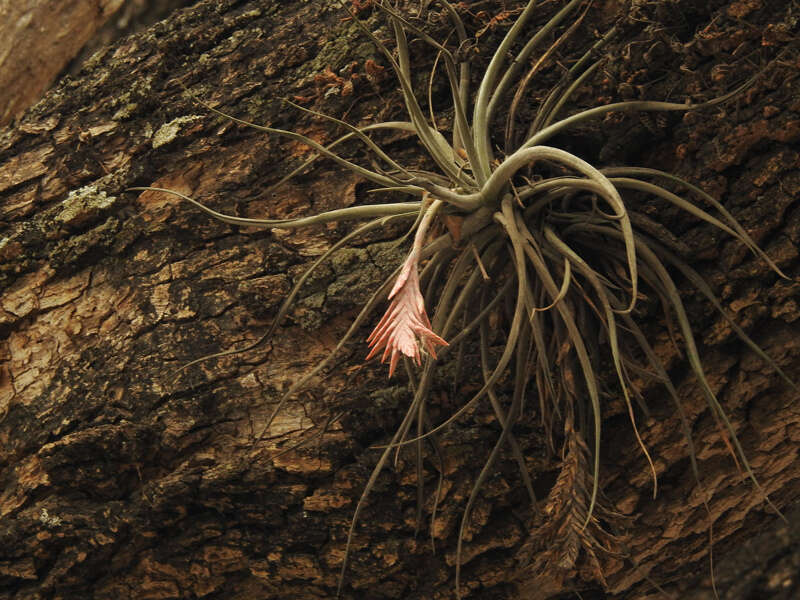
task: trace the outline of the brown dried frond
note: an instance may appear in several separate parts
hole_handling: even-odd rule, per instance
[[[519,567],[517,579],[524,598],[546,598],[553,589],[562,588],[565,580],[574,578],[606,584],[602,564],[602,557],[619,554],[620,541],[604,529],[600,521],[616,520],[621,517],[601,505],[599,500],[587,524],[587,517],[591,496],[592,482],[591,453],[581,434],[574,430],[571,418],[568,418],[565,427],[564,457],[559,475],[550,493],[545,507],[535,518],[530,534],[517,556]]]

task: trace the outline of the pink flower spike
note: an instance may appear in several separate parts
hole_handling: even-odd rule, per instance
[[[371,350],[365,360],[371,359],[382,350],[381,362],[385,362],[389,359],[389,378],[393,375],[401,354],[413,359],[417,365],[421,365],[420,341],[425,349],[435,358],[435,345],[448,346],[447,342],[433,332],[424,307],[424,302],[419,286],[417,267],[417,254],[413,249],[406,260],[390,295],[392,302],[383,317],[367,339]]]
[[[365,360],[373,358],[382,350],[381,362],[385,363],[389,358],[389,378],[393,375],[401,354],[413,359],[417,365],[421,365],[420,341],[426,351],[436,358],[435,349],[437,345],[448,346],[447,342],[432,331],[430,322],[425,310],[423,297],[420,290],[418,272],[419,255],[426,230],[439,204],[438,200],[426,213],[417,231],[413,247],[405,261],[389,296],[391,303],[387,311],[367,339],[371,350]]]

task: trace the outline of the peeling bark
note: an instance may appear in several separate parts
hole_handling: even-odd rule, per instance
[[[317,109],[361,123],[403,114],[392,79],[366,63],[384,61],[330,2],[203,2],[119,43],[51,92],[0,138],[0,588],[7,598],[328,598],[334,595],[352,512],[377,455],[370,447],[388,442],[409,400],[402,378],[386,381],[384,367],[362,363],[367,344],[352,342],[339,364],[286,406],[263,439],[257,439],[282,392],[332,349],[362,303],[403,258],[385,243],[399,232],[383,231],[342,252],[308,283],[297,306],[268,346],[179,370],[188,360],[255,341],[268,326],[281,299],[311,261],[348,230],[339,224],[289,233],[245,230],[221,224],[164,194],[124,192],[130,186],[153,185],[186,193],[222,211],[250,217],[302,215],[365,201],[367,188],[360,178],[323,163],[273,194],[265,190],[310,153],[303,147],[216,118],[184,94],[184,87],[236,116],[330,141],[338,134],[328,123],[300,114],[276,99],[303,98]],[[652,337],[675,377],[691,424],[711,514],[695,487],[677,417],[660,389],[650,390],[654,415],[640,427],[660,474],[658,498],[653,499],[649,473],[619,400],[609,399],[606,411],[601,472],[606,505],[625,516],[617,522],[624,553],[598,557],[610,598],[661,598],[653,583],[682,598],[710,599],[708,525],[713,523],[716,582],[722,598],[791,598],[797,595],[800,412],[796,398],[764,364],[747,352],[724,320],[688,291],[687,301],[709,374],[762,485],[789,520],[781,523],[737,471],[697,388],[657,322]],[[617,115],[564,136],[563,144],[610,161],[670,169],[720,198],[783,270],[796,278],[800,272],[800,119],[798,53],[790,48],[743,97],[719,109],[665,119]],[[604,72],[576,96],[577,107],[628,98],[707,98],[730,89],[797,37],[798,9],[789,1],[746,0],[705,3],[683,1],[643,3],[597,2],[575,48],[594,40],[591,29],[621,25]],[[478,410],[443,437],[444,488],[436,519],[416,536],[416,458],[409,452],[380,477],[355,534],[345,598],[451,598],[457,529],[471,486],[499,432],[488,411]],[[562,573],[519,572],[515,554],[529,541],[534,519],[510,454],[479,498],[468,531],[462,579],[465,594],[474,598],[568,597],[577,588],[585,598],[604,597],[600,580],[580,561]],[[791,374],[800,368],[800,283],[778,279],[762,262],[707,227],[666,214],[681,243],[741,326]],[[559,472],[560,456],[547,453],[533,413],[518,436],[543,503]],[[437,390],[439,422],[463,401],[446,381]],[[429,456],[424,514],[429,519],[438,468]],[[500,21],[479,38],[484,54],[508,26]],[[392,149],[413,161],[413,143],[401,136],[389,142]],[[501,11],[497,1],[472,23],[476,28]],[[540,96],[560,73],[555,67],[543,75]],[[281,453],[306,438],[307,446]]]

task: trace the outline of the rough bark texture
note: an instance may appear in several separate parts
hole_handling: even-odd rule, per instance
[[[122,42],[63,82],[18,123],[0,134],[0,416],[0,595],[5,598],[332,598],[353,510],[377,454],[369,447],[388,441],[409,399],[402,377],[387,382],[384,368],[361,364],[366,345],[354,342],[335,370],[318,379],[283,410],[264,440],[254,441],[282,391],[331,349],[356,310],[401,257],[382,244],[392,231],[338,253],[332,265],[308,284],[296,309],[268,347],[176,371],[190,359],[256,340],[302,268],[347,229],[338,225],[291,233],[240,230],[219,223],[166,195],[125,193],[129,185],[173,188],[240,216],[294,216],[360,202],[368,189],[358,177],[324,164],[272,194],[262,192],[309,152],[303,147],[226,122],[185,97],[182,85],[242,118],[331,140],[336,130],[276,101],[290,96],[354,123],[402,115],[392,80],[364,67],[367,60],[385,63],[344,14],[325,2],[201,2]],[[721,598],[797,598],[800,528],[800,414],[796,398],[765,365],[746,351],[724,320],[690,291],[687,298],[707,369],[762,484],[789,521],[783,524],[737,471],[697,388],[677,355],[670,364],[689,413],[711,514],[693,484],[685,442],[666,398],[653,387],[654,417],[641,427],[660,474],[659,496],[653,500],[647,467],[618,400],[606,406],[601,475],[607,504],[622,514],[624,557],[599,556],[607,592],[588,561],[565,573],[518,572],[515,554],[530,540],[531,516],[513,460],[505,459],[478,502],[466,545],[462,592],[474,598],[539,598],[581,590],[584,597],[657,598],[656,584],[680,598],[710,599],[708,527],[713,522],[716,581]],[[798,53],[790,49],[746,94],[722,108],[666,119],[616,115],[567,135],[560,142],[592,159],[665,168],[701,185],[724,203],[788,274],[798,277],[800,228],[800,87]],[[595,4],[574,48],[583,47],[616,21],[621,29],[602,73],[576,95],[577,107],[630,97],[708,98],[730,89],[795,40],[800,12],[793,2],[769,0],[624,2],[605,0]],[[499,430],[480,409],[444,436],[445,493],[432,529],[415,535],[416,482],[413,455],[402,453],[396,467],[381,475],[356,533],[343,596],[357,598],[452,598],[455,542],[463,503]],[[799,283],[780,279],[736,244],[686,218],[673,224],[693,259],[742,326],[791,374],[800,368]],[[560,471],[560,456],[549,456],[534,425],[519,435],[538,489],[545,499]],[[469,21],[481,34],[475,61],[483,61],[509,22],[490,22],[502,3],[488,2]],[[460,403],[448,381],[437,392],[440,420]],[[413,145],[402,136],[389,144],[392,151],[413,160]],[[669,356],[663,326],[653,322],[653,338]],[[325,432],[302,449],[277,454],[316,432]],[[435,462],[426,463],[429,493],[436,482]],[[555,67],[544,75],[540,95],[559,73]]]
[[[0,5],[0,125],[6,125],[19,116],[42,96],[47,89],[67,67],[73,66],[75,70],[96,51],[106,46],[123,35],[137,31],[163,17],[176,7],[187,5],[190,0],[102,0],[94,1],[4,0]]]
[[[37,99],[78,51],[122,4],[124,0],[105,0],[94,2],[68,0],[60,2],[42,2],[38,0],[24,0],[17,2],[6,1],[0,4],[0,101],[0,124],[6,124],[21,113]]]

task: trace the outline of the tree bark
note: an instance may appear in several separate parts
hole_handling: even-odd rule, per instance
[[[177,6],[185,5],[188,0],[113,0],[49,2],[45,0],[0,1],[0,125],[7,125],[35,103],[62,73],[71,66],[80,65],[96,51],[108,46],[113,40],[139,29],[145,24],[151,24]]]
[[[21,113],[37,99],[78,51],[122,4],[124,0],[89,2],[68,1],[56,3],[44,3],[33,0],[26,0],[18,2],[3,2],[0,6],[0,84],[0,124],[6,124]]]
[[[174,189],[224,212],[251,217],[305,215],[366,201],[368,187],[362,178],[323,162],[273,193],[267,189],[310,153],[306,147],[215,117],[183,91],[241,118],[331,141],[340,133],[332,124],[281,103],[285,97],[357,124],[402,118],[401,101],[387,63],[334,2],[204,1],[120,42],[62,83],[15,125],[0,134],[0,554],[0,596],[10,598],[333,598],[353,510],[378,455],[372,447],[389,441],[410,399],[404,376],[388,380],[383,366],[364,363],[366,327],[335,366],[285,406],[263,439],[257,439],[283,391],[333,348],[362,304],[399,263],[403,254],[385,244],[401,232],[383,231],[342,252],[304,287],[299,302],[268,345],[181,369],[190,360],[258,340],[284,296],[311,261],[349,230],[338,224],[288,232],[229,227],[166,194],[126,192],[133,185]],[[510,452],[479,499],[466,544],[462,581],[464,597],[485,598],[607,597],[713,597],[708,560],[711,524],[716,583],[720,598],[793,598],[800,594],[796,573],[800,535],[800,416],[796,394],[742,344],[725,321],[686,285],[686,299],[708,373],[762,486],[788,519],[782,522],[738,471],[682,357],[671,356],[670,368],[689,415],[709,511],[693,481],[686,444],[668,398],[656,385],[650,390],[653,415],[639,426],[660,475],[658,496],[653,500],[649,471],[618,399],[605,406],[601,475],[604,503],[619,514],[620,555],[599,557],[602,578],[583,559],[565,572],[542,574],[519,568],[517,552],[531,541],[533,517]],[[778,0],[619,2],[595,2],[572,47],[577,53],[616,22],[619,29],[600,75],[578,92],[572,110],[627,98],[706,99],[727,91],[764,66],[765,75],[731,104],[680,117],[615,115],[570,133],[558,141],[606,162],[665,168],[699,185],[721,200],[792,280],[779,279],[764,263],[704,224],[671,219],[692,259],[741,326],[790,374],[800,368],[800,255],[800,118],[796,4]],[[481,408],[443,436],[444,492],[434,523],[417,534],[415,457],[405,453],[381,475],[357,526],[343,598],[454,598],[454,554],[463,505],[499,430]],[[561,467],[560,455],[546,452],[535,413],[520,440],[543,507]],[[477,37],[476,63],[488,57],[511,22],[500,1],[476,5],[467,19]],[[468,393],[445,381],[437,391],[442,421]],[[433,458],[426,466],[426,519],[438,475]],[[414,144],[400,135],[386,144],[413,163]],[[541,97],[562,72],[552,63],[534,96]],[[665,325],[652,323],[653,342],[669,355]],[[381,18],[363,10],[373,32]],[[558,7],[543,3],[541,21]],[[347,155],[366,159],[356,146]]]

